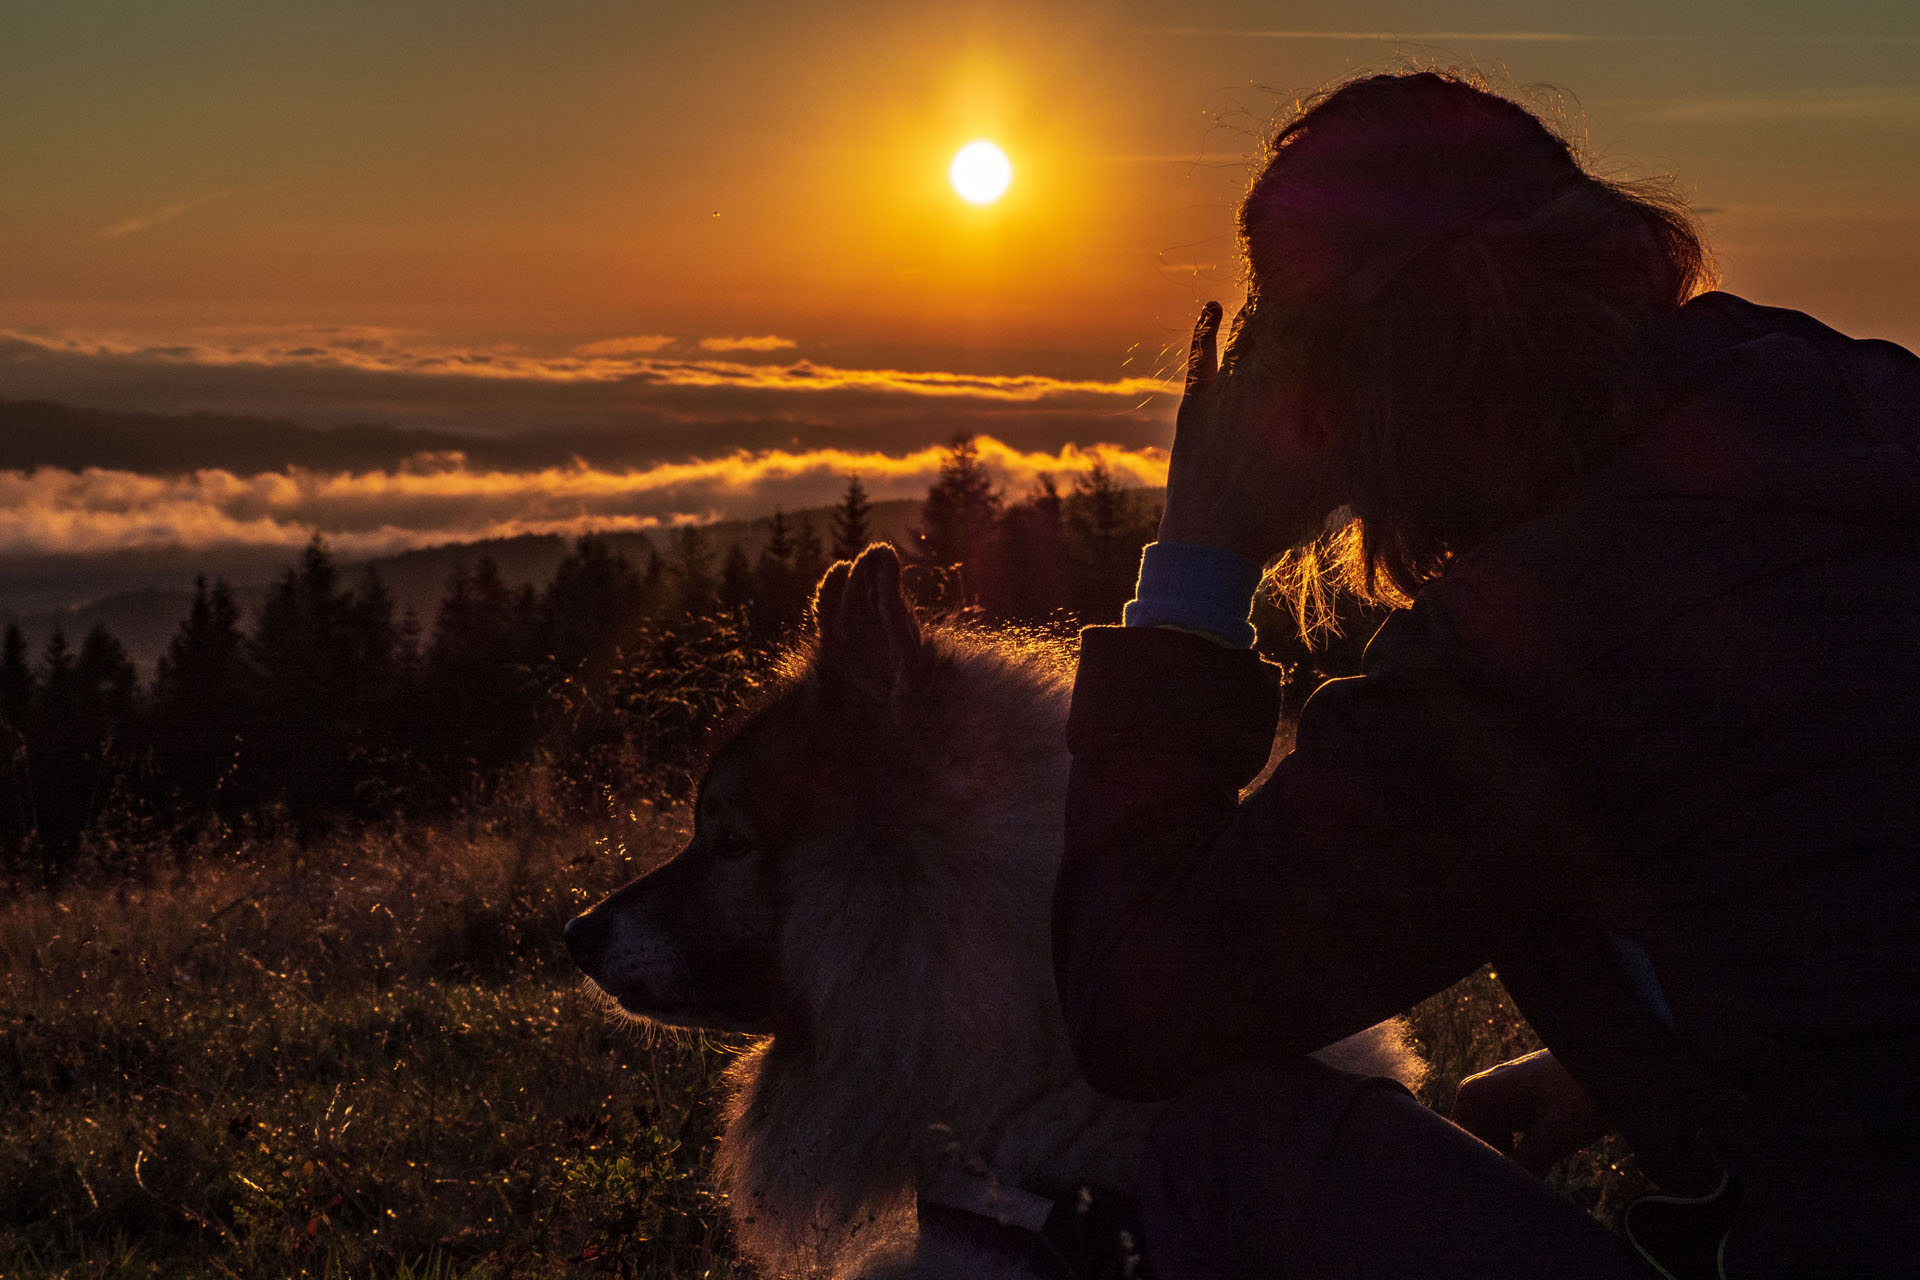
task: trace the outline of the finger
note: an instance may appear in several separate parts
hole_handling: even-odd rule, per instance
[[[1225,345],[1223,357],[1223,367],[1236,370],[1247,363],[1249,344],[1244,341],[1254,311],[1256,299],[1250,295],[1230,323],[1225,324]]]
[[[1223,310],[1218,302],[1210,301],[1204,306],[1196,325],[1191,348],[1186,380],[1186,392],[1192,394],[1213,380],[1217,369],[1218,333]]]

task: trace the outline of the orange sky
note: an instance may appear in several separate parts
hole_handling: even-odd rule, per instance
[[[1237,293],[1231,213],[1261,139],[1290,98],[1357,71],[1424,62],[1478,67],[1562,116],[1609,172],[1673,174],[1698,205],[1732,290],[1807,310],[1848,331],[1920,345],[1920,10],[1907,0],[1586,3],[950,3],[660,5],[648,3],[66,2],[14,11],[0,60],[0,399],[39,397],[125,409],[267,413],[320,424],[368,420],[457,431],[626,431],[640,465],[769,449],[853,448],[905,456],[964,427],[1046,455],[1106,440],[1134,451],[1167,441],[1173,400],[1142,382],[1168,370],[1200,301]],[[1001,142],[1017,171],[1006,198],[983,208],[960,202],[945,180],[952,152],[977,136]],[[1015,392],[949,375],[1026,376]],[[743,506],[788,500],[756,489]]]
[[[803,341],[1119,351],[1183,327],[1194,300],[1232,288],[1231,208],[1265,124],[1293,93],[1406,52],[1503,70],[1510,83],[1562,85],[1595,151],[1611,163],[1676,174],[1709,213],[1733,285],[1833,314],[1847,324],[1916,336],[1906,299],[1920,273],[1920,11],[1908,3],[1521,5],[742,4],[738,5],[75,3],[16,12],[0,60],[6,104],[0,322],[143,330],[273,322],[388,325],[499,339],[776,332]],[[1009,196],[984,210],[957,201],[944,178],[951,152],[978,135],[1001,140],[1018,168]]]

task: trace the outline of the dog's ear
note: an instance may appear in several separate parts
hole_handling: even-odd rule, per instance
[[[824,641],[830,629],[837,626],[839,613],[845,594],[847,582],[853,565],[851,561],[839,560],[829,567],[816,586],[811,603],[810,612],[815,631]]]
[[[814,610],[820,638],[820,654],[823,667],[864,687],[892,690],[917,666],[924,653],[923,637],[902,586],[900,558],[890,544],[878,543],[870,545],[854,563],[838,562],[826,573],[815,593]]]

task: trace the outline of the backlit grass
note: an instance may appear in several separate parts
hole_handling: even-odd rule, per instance
[[[732,1054],[725,1044],[654,1036],[614,1023],[581,987],[559,941],[562,923],[583,905],[667,855],[685,835],[678,813],[638,812],[582,833],[531,808],[514,821],[409,829],[304,850],[280,844],[230,851],[149,885],[105,884],[14,895],[0,917],[0,1276],[725,1277],[740,1274],[710,1185],[717,1083]],[[1535,1046],[1495,980],[1483,973],[1421,1006],[1416,1025],[1436,1067],[1428,1100],[1443,1106],[1459,1076]],[[1606,1149],[1571,1162],[1558,1179],[1578,1199],[1610,1208],[1633,1183]]]
[[[728,1276],[733,1263],[706,1181],[713,1143],[712,1089],[730,1053],[697,1040],[674,1042],[615,1025],[580,987],[560,945],[560,925],[580,906],[663,855],[679,836],[673,820],[646,815],[591,837],[543,827],[416,831],[307,851],[274,847],[155,886],[85,888],[16,897],[0,915],[0,1256],[0,1275],[123,1276]]]

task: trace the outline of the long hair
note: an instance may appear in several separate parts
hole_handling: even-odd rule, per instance
[[[1274,579],[1306,628],[1323,616],[1330,588],[1339,580],[1368,599],[1399,603],[1494,531],[1540,513],[1560,486],[1608,455],[1650,410],[1644,346],[1653,325],[1711,282],[1709,257],[1684,202],[1661,183],[1606,180],[1582,168],[1572,146],[1526,108],[1452,73],[1428,71],[1358,78],[1304,103],[1278,132],[1239,213],[1252,304],[1228,351],[1237,375],[1277,379],[1287,405],[1323,442],[1324,481],[1352,521],[1283,564]]]

